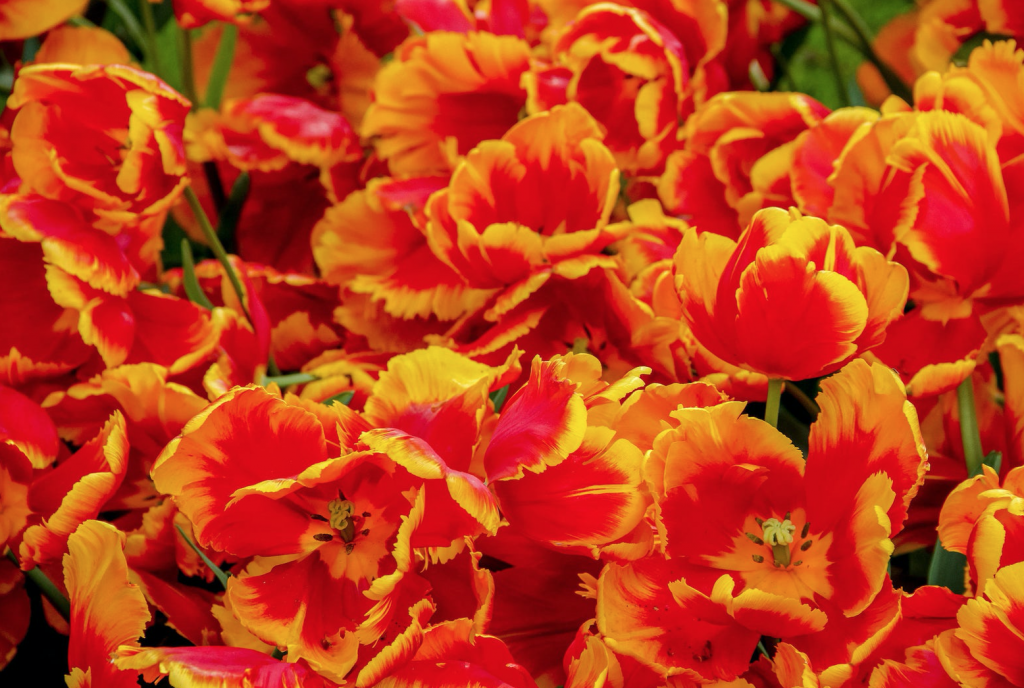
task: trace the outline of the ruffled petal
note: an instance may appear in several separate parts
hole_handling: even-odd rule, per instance
[[[86,521],[67,539],[68,552],[63,561],[65,580],[71,607],[71,625],[68,663],[71,670],[69,685],[123,688],[137,685],[136,673],[116,668],[110,660],[111,654],[120,646],[138,647],[138,641],[151,617],[148,606],[139,588],[129,582],[129,571],[123,553],[124,535],[110,524],[97,521]]]

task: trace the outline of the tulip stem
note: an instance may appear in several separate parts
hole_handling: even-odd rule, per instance
[[[165,78],[160,59],[156,38],[156,26],[153,12],[151,4],[148,0],[140,0],[139,4],[140,12],[145,31],[146,49],[152,70],[157,75],[161,78]]]
[[[768,382],[768,389],[766,403],[764,420],[769,423],[774,427],[778,427],[778,418],[782,392],[784,384],[784,380],[777,378],[771,378]]]
[[[977,418],[972,378],[969,377],[958,386],[957,391],[958,410],[963,450],[968,476],[980,475],[982,463],[984,457]]]
[[[784,391],[794,397],[813,419],[820,413],[820,409],[815,401],[794,383],[790,382],[786,382],[784,386]]]
[[[51,603],[59,614],[66,620],[70,620],[70,603],[68,599],[46,575],[38,566],[28,571],[22,571],[26,578],[34,584]],[[6,557],[20,569],[20,564],[14,552],[8,547]]]
[[[812,23],[819,23],[823,21],[823,13],[820,7],[804,0],[774,0],[779,4],[787,8]],[[851,45],[858,47],[858,38],[854,32],[847,26],[831,18],[832,29],[838,36]]]
[[[235,270],[231,263],[222,243],[219,239],[199,201],[191,187],[185,187],[184,194],[207,242],[213,251],[215,256],[221,264],[238,298],[243,312],[248,320],[252,322],[246,303],[247,299],[245,290]]]
[[[822,17],[821,25],[823,30],[827,50],[838,93],[838,101],[841,107],[850,107],[850,99],[840,62],[836,44],[833,26],[831,21],[832,13],[832,0],[819,0],[819,5]]]
[[[155,44],[155,26],[153,33],[149,34],[143,29],[138,20],[123,0],[107,0],[108,7],[120,20],[124,29],[131,38],[143,55],[143,61],[155,69]]]

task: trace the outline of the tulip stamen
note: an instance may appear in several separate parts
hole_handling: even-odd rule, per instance
[[[761,524],[764,542],[772,548],[773,562],[776,567],[785,567],[790,565],[791,559],[791,551],[790,546],[794,540],[793,535],[796,531],[796,527],[789,519],[790,514],[788,512],[785,519],[781,521],[775,517],[764,520]]]
[[[340,498],[329,501],[328,505],[329,516],[329,525],[336,530],[344,542],[351,543],[355,535],[355,524],[351,517],[354,511],[354,506],[350,501]]]

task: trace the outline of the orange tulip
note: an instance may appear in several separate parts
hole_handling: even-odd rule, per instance
[[[684,148],[671,154],[665,163],[665,171],[658,183],[658,194],[669,213],[686,217],[702,231],[711,231],[729,237],[736,237],[762,202],[762,193],[753,193],[760,177],[774,177],[794,165],[786,160],[792,156],[792,142],[797,136],[818,124],[828,113],[828,109],[810,97],[797,93],[736,93],[719,93],[697,109],[683,127]]]
[[[936,640],[936,651],[945,669],[961,685],[1004,687],[1024,685],[1024,642],[1022,638],[1024,623],[1021,618],[1021,606],[1024,601],[1024,563],[1015,563],[998,570],[973,599],[967,601],[957,614],[958,628],[941,633]]]
[[[486,317],[494,319],[527,299],[554,275],[575,279],[598,267],[615,267],[615,260],[601,251],[618,237],[607,224],[619,190],[619,175],[612,153],[601,143],[602,133],[598,124],[578,104],[571,104],[529,117],[511,128],[499,141],[486,141],[470,152],[453,174],[448,187],[432,195],[427,204],[427,238],[433,252],[453,269],[472,287],[496,290],[497,299]]]
[[[68,316],[68,310],[55,303],[47,290],[47,270],[44,264],[44,253],[39,244],[23,243],[0,232],[0,292],[7,294],[20,294],[19,298],[0,299],[0,318],[7,325],[0,329],[0,383],[16,385],[29,380],[56,376],[74,369],[88,358],[90,350],[78,333],[77,318]]]
[[[725,362],[775,378],[800,380],[826,375],[883,341],[887,325],[901,315],[907,297],[908,281],[906,270],[871,248],[856,247],[845,228],[770,207],[757,213],[737,243],[716,234],[687,229],[675,257],[676,286],[682,301],[682,314],[697,341]]]
[[[101,225],[117,227],[165,212],[178,197],[187,183],[182,134],[189,102],[153,75],[125,65],[85,66],[43,64],[26,67],[19,74],[7,107],[17,111],[11,129],[13,165],[22,182],[22,192],[32,191],[51,199],[71,202],[96,214]]]
[[[363,121],[363,136],[376,137],[377,154],[387,161],[392,175],[419,175],[451,171],[461,157],[482,141],[499,138],[515,123],[526,100],[526,93],[520,85],[520,78],[529,66],[529,45],[519,38],[481,33],[463,34],[440,32],[409,39],[395,51],[395,59],[383,68],[377,77],[373,99]]]
[[[567,84],[566,95],[568,101],[579,103],[609,131],[605,142],[616,156],[620,166],[628,173],[660,169],[669,150],[674,144],[678,125],[692,109],[691,72],[682,42],[655,18],[640,10],[605,3],[585,8],[559,38],[554,47],[554,62],[568,68],[572,75]]]
[[[856,361],[824,382],[818,400],[823,410],[811,429],[807,459],[779,432],[761,420],[739,415],[743,405],[731,401],[705,409],[678,410],[679,426],[658,436],[645,466],[657,506],[658,524],[666,557],[693,565],[687,582],[713,581],[724,571],[735,577],[738,589],[802,601],[829,610],[824,601],[850,617],[863,611],[883,587],[893,546],[890,538],[901,530],[910,500],[915,495],[928,467],[916,415],[896,378],[882,366]],[[824,614],[816,608],[806,616],[824,621]]]

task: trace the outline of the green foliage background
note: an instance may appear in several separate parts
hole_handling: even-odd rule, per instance
[[[834,108],[841,106],[836,78],[833,73],[826,45],[824,32],[820,25],[815,25],[793,35],[780,46],[779,56],[788,63],[784,66],[780,65],[779,90],[796,91],[807,93],[829,107]],[[913,0],[849,0],[849,3],[875,33],[895,16],[909,12],[916,6]],[[856,71],[862,60],[858,52],[843,41],[837,40],[837,49],[843,80],[846,84],[850,103],[854,105],[864,105],[864,100],[855,78]]]

